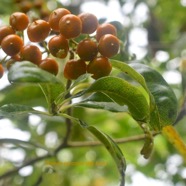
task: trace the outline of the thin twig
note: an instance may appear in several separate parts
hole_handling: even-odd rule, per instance
[[[85,147],[91,147],[102,146],[102,143],[99,141],[88,141],[80,142],[76,141],[78,142],[71,142],[73,141],[69,142],[68,143],[66,147],[66,148],[70,148]],[[130,142],[139,141],[144,140],[146,137],[146,135],[142,134],[143,135],[138,135],[130,137],[125,138],[121,138],[115,139],[113,140],[118,144],[122,144]],[[152,135],[155,136],[159,134],[159,132],[152,132]]]
[[[37,157],[33,159],[29,160],[21,165],[21,166],[15,168],[11,170],[4,173],[5,174],[0,175],[0,179],[7,178],[5,177],[11,176],[17,173],[20,169],[29,165],[32,165],[40,161],[50,157],[53,155],[51,154],[47,153],[49,154],[44,155],[40,157]]]
[[[63,148],[67,146],[68,141],[70,137],[72,125],[72,121],[68,118],[66,118],[66,123],[65,121],[66,125],[66,132],[65,137],[64,137],[62,142],[56,149],[54,153],[56,154],[57,153]],[[71,80],[69,80],[67,81],[66,90],[68,90],[70,88],[71,84]],[[71,115],[70,116],[72,115],[72,111],[71,107],[67,109],[67,115]],[[67,99],[71,96],[69,92],[68,92],[66,96],[64,97]],[[71,102],[70,100],[70,102],[69,105]]]

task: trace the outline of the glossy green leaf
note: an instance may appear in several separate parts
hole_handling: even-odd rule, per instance
[[[60,80],[55,77],[55,76],[48,72],[39,68],[38,66],[32,63],[27,61],[22,61],[24,62],[17,62],[13,65],[11,67],[8,74],[8,79],[11,83],[14,82],[22,82],[39,83],[61,83]]]
[[[126,163],[125,159],[121,150],[118,146],[112,139],[110,136],[100,131],[100,130],[93,126],[87,126],[85,123],[84,127],[88,129],[99,141],[103,143],[103,144],[106,148],[112,157],[115,162],[119,172],[121,176],[121,181],[120,186],[124,186],[125,184],[125,177]]]
[[[164,79],[160,73],[153,69],[139,62],[138,63],[126,64],[126,63],[115,60],[111,60],[112,65],[116,68],[127,74],[133,79],[139,83],[145,89],[149,95],[150,101],[150,124],[152,128],[156,130],[160,130],[164,126],[173,124],[177,116],[177,100],[175,95],[173,91],[166,81]]]
[[[122,106],[118,104],[115,102],[105,94],[100,92],[97,92],[92,94],[87,98],[83,99],[80,103],[76,104],[76,106],[81,107],[85,107],[89,108],[100,109],[107,110],[113,112],[125,112],[127,111],[127,107],[126,106]]]
[[[129,65],[143,76],[146,82],[148,88],[154,99],[156,105],[152,105],[151,115],[150,116],[150,124],[153,129],[157,130],[161,130],[163,126],[169,125],[173,124],[176,119],[177,115],[178,106],[177,99],[173,91],[169,85],[164,79],[160,73],[153,69],[145,65],[137,63],[133,63]]]
[[[147,92],[149,91],[147,86],[146,83],[146,82],[143,76],[130,66],[127,64],[123,62],[116,60],[112,60],[114,59],[110,60],[110,63],[111,61],[113,67],[118,69],[125,73],[138,82]]]
[[[115,102],[121,106],[127,105],[129,111],[135,120],[144,121],[147,119],[149,110],[147,101],[145,97],[139,89],[126,81],[120,78],[108,76],[109,77],[104,77],[97,80],[87,89],[82,93],[81,92],[82,95],[87,94],[98,92],[104,93],[106,95]]]

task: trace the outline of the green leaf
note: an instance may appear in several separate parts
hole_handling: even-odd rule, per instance
[[[128,75],[137,82],[145,89],[149,96],[150,106],[150,126],[155,130],[160,130],[164,126],[173,124],[177,116],[178,105],[176,97],[173,91],[166,81],[164,79],[160,73],[146,65],[139,63],[141,62],[135,63],[127,64],[123,62],[115,60],[111,60],[112,66],[120,70]]]
[[[151,111],[150,120],[150,124],[153,129],[157,130],[161,130],[164,126],[168,125],[172,125],[176,119],[177,115],[178,108],[178,104],[177,99],[173,91],[169,85],[164,79],[160,73],[153,69],[143,64],[135,63],[130,64],[130,66],[143,76],[146,82],[148,88],[150,92],[154,99],[155,105],[151,105],[152,110]]]
[[[127,110],[128,109],[124,106],[121,106],[112,102],[109,103],[105,102],[91,102],[87,103],[80,103],[74,106],[76,106],[89,108],[100,109],[107,110],[113,112],[126,112]]]
[[[13,119],[17,120],[21,119],[25,116],[27,116],[31,114],[34,114],[39,116],[43,119],[53,121],[60,122],[64,122],[64,118],[60,116],[54,116],[46,112],[41,112],[43,111],[36,110],[29,106],[17,104],[7,104],[0,107],[0,119],[4,118],[8,118],[13,120]]]
[[[89,108],[100,109],[107,110],[113,112],[125,112],[127,111],[127,107],[123,106],[120,106],[120,105],[116,103],[110,98],[105,94],[100,92],[96,92],[96,93],[91,94],[89,97],[83,100],[79,103],[74,106],[86,107]]]
[[[110,60],[110,63],[111,61],[113,67],[118,69],[125,73],[138,82],[147,92],[149,91],[147,86],[146,83],[146,82],[143,76],[130,66],[127,64],[123,62],[116,60],[112,60],[114,59]]]
[[[91,77],[91,74],[85,73],[87,74],[84,74],[80,76],[75,80],[74,81],[70,88],[72,89],[73,88],[81,83],[85,81],[90,77]]]
[[[43,93],[38,85],[25,83],[18,84],[16,83],[17,84],[12,84],[4,88],[0,91],[0,106],[11,103],[17,104],[28,105],[32,107],[37,106],[42,106],[46,107],[46,103]]]
[[[50,73],[46,71],[41,69],[36,65],[32,63],[27,61],[22,61],[24,62],[17,62],[13,65],[11,67],[8,74],[8,79],[11,83],[14,82],[22,82],[39,83],[61,83],[59,79]]]
[[[81,95],[88,94],[98,92],[104,93],[106,95],[115,102],[121,106],[127,105],[129,111],[133,117],[135,119],[139,121],[145,121],[147,118],[149,113],[149,107],[146,98],[138,88],[130,84],[126,81],[120,78],[108,76],[99,79],[94,82],[90,87],[80,94],[83,94]]]
[[[121,181],[120,186],[124,186],[125,184],[125,177],[126,163],[125,159],[121,150],[118,146],[112,139],[111,137],[97,129],[96,127],[92,126],[86,126],[86,124],[83,126],[85,127],[100,141],[101,141],[111,155],[117,166],[119,172],[121,176]]]
[[[0,117],[13,118],[11,119],[17,118],[21,116],[28,115],[30,113],[38,112],[32,108],[32,107],[24,105],[12,104],[6,104],[8,105],[4,105],[0,107]]]

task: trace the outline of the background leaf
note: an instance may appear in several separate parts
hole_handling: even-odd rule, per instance
[[[27,115],[31,112],[38,112],[31,107],[25,105],[13,104],[6,104],[8,105],[4,105],[0,107],[0,117],[12,118],[12,119],[16,118],[20,116]]]
[[[0,91],[0,106],[4,105],[5,104],[13,103],[25,105],[28,105],[32,107],[37,106],[42,106],[46,107],[46,101],[44,97],[40,87],[36,84],[24,83],[15,83],[11,85],[9,85]]]

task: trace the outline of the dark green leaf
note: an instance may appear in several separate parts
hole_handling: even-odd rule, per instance
[[[150,124],[152,128],[156,130],[160,130],[164,126],[173,124],[177,116],[177,106],[178,106],[176,97],[173,91],[166,81],[164,79],[160,73],[153,69],[139,62],[137,63],[133,63],[129,65],[123,62],[122,62],[115,60],[111,60],[112,66],[118,69],[119,69],[127,74],[141,85],[146,90],[149,95],[150,100]]]
[[[151,108],[150,124],[153,129],[160,130],[164,126],[173,124],[176,119],[177,115],[178,106],[177,99],[173,91],[166,81],[164,79],[160,73],[153,69],[145,65],[137,63],[133,63],[129,65],[133,68],[144,77],[148,88],[154,99],[156,105],[152,105]]]

